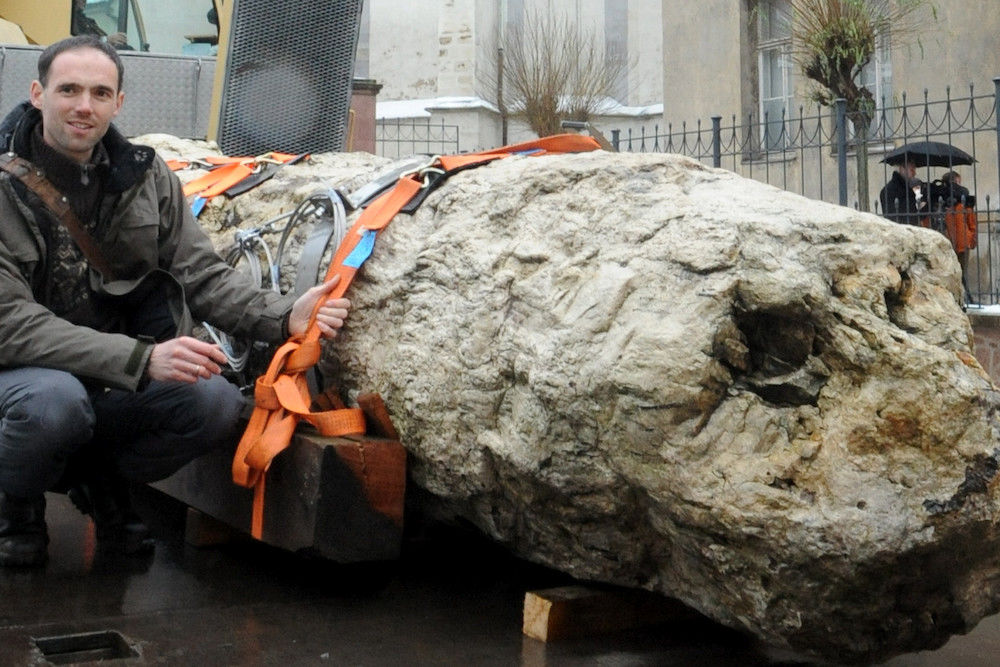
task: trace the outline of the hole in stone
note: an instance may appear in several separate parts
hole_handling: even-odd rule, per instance
[[[827,378],[822,366],[813,356],[817,337],[816,329],[807,313],[754,311],[743,313],[736,317],[736,324],[742,335],[747,349],[748,369],[741,379],[749,389],[766,400],[775,404],[796,405],[814,404]]]
[[[790,478],[775,478],[769,485],[770,487],[783,490],[794,490],[796,486],[794,479]]]
[[[118,631],[103,631],[37,638],[33,641],[49,664],[62,665],[139,657],[138,653]]]
[[[905,324],[905,311],[913,289],[913,281],[905,270],[901,270],[900,275],[901,279],[899,289],[884,290],[884,299],[890,322],[905,330],[911,329]]]
[[[806,317],[785,315],[758,311],[744,314],[737,319],[737,325],[746,338],[753,370],[768,375],[780,375],[801,367],[812,352],[816,334],[814,326]]]

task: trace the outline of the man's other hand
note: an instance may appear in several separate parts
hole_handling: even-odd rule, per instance
[[[151,380],[174,381],[193,383],[200,378],[208,378],[221,372],[221,365],[226,363],[226,357],[218,345],[208,343],[192,337],[184,336],[156,344],[153,348],[147,368],[147,375]]]
[[[338,331],[343,325],[351,305],[349,300],[345,298],[329,298],[329,295],[339,282],[340,276],[334,276],[331,280],[311,288],[301,295],[294,304],[289,317],[288,328],[290,334],[294,336],[304,334],[309,324],[310,317],[317,304],[321,304],[316,315],[316,322],[322,337],[328,339],[336,337]]]

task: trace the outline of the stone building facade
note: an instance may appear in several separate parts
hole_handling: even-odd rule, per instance
[[[373,79],[380,84],[378,119],[388,126],[394,123],[457,126],[458,150],[470,150],[498,145],[502,139],[500,117],[496,102],[497,47],[506,32],[524,29],[524,22],[541,13],[556,10],[586,30],[593,30],[606,50],[625,54],[631,65],[625,78],[618,82],[606,113],[591,122],[604,132],[625,124],[639,125],[657,123],[662,115],[662,20],[660,0],[572,0],[563,3],[552,0],[442,0],[414,3],[403,0],[372,0],[366,3],[356,69],[359,76]],[[524,127],[512,122],[507,133],[510,142],[534,136]]]
[[[782,110],[790,117],[824,113],[809,98],[810,83],[793,62],[789,33],[781,18],[787,10],[787,0],[703,0],[695,4],[684,0],[663,0],[664,91],[678,91],[664,97],[664,123],[710,126],[712,117],[760,120],[768,112],[772,129],[779,127]],[[955,100],[952,129],[962,122],[972,96],[993,97],[995,77],[1000,77],[1000,54],[994,46],[1000,23],[994,0],[951,0],[934,3],[912,17],[913,27],[895,34],[890,30],[864,74],[865,83],[873,90],[879,107],[913,106],[909,120],[915,123],[924,99],[931,102],[930,114],[943,119],[948,98]],[[981,200],[989,193],[994,202],[998,201],[997,145],[986,146],[977,138],[976,188]],[[788,181],[806,180],[806,195],[811,173],[802,174],[794,155],[782,155],[771,149],[757,158],[780,164]],[[879,162],[886,147],[870,146],[871,195],[877,196],[884,170]],[[963,130],[950,136],[953,143],[971,153],[972,136]],[[983,121],[993,113],[992,100],[978,101],[980,120],[967,119],[969,124]],[[853,159],[848,161],[849,203],[857,202]],[[900,111],[891,111],[886,118],[888,127],[901,126]],[[947,119],[932,128],[943,134],[949,131]],[[978,151],[992,149],[985,161]],[[830,155],[831,174],[837,173]]]

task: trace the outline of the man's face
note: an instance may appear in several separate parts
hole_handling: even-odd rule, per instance
[[[915,178],[916,174],[916,166],[913,162],[908,162],[900,166],[900,172],[905,178],[910,179]]]
[[[102,139],[114,117],[119,113],[123,100],[123,93],[117,89],[118,73],[114,62],[99,50],[85,47],[60,53],[52,62],[48,74],[48,81],[44,88],[38,80],[31,82],[30,102],[43,113],[43,137],[46,144],[81,164],[90,161],[94,146]]]

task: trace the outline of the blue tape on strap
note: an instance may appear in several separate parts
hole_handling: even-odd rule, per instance
[[[207,201],[204,197],[196,196],[192,202],[191,207],[191,212],[196,219],[200,214],[204,207]]]
[[[365,230],[360,240],[343,262],[343,266],[358,269],[371,254],[374,247],[376,232],[375,230]]]

